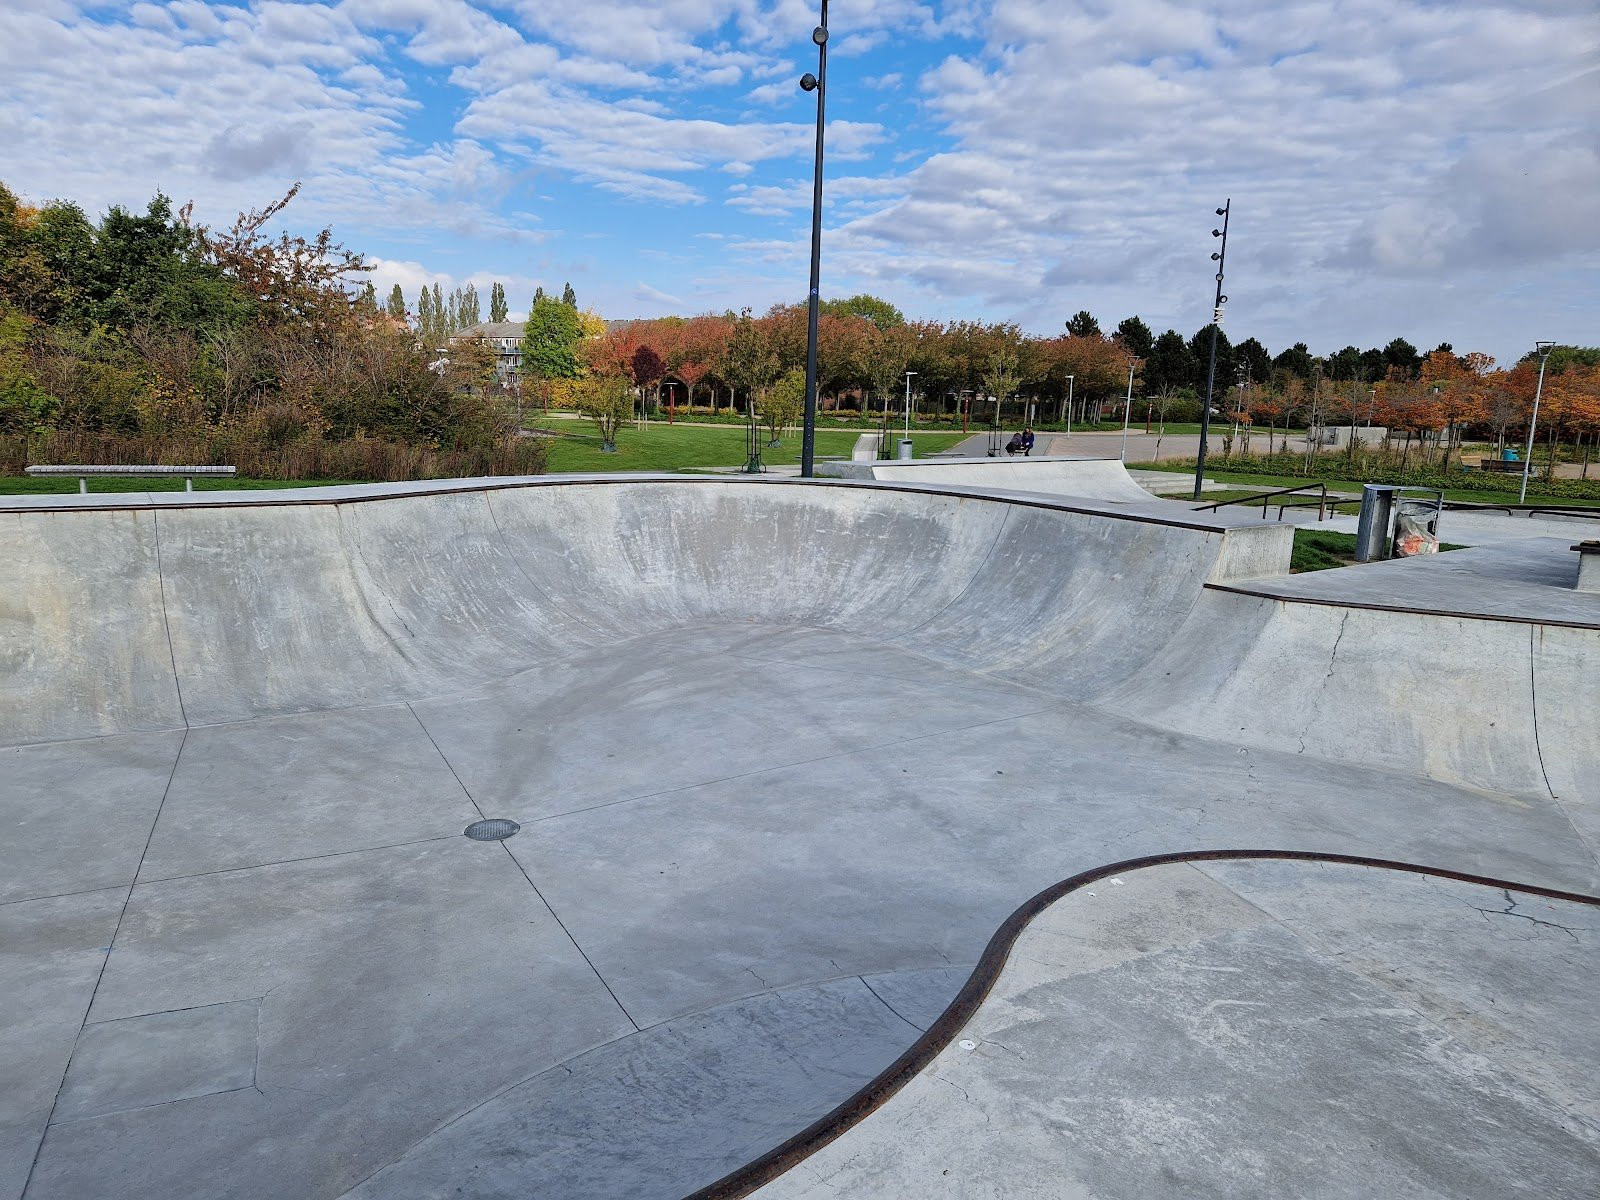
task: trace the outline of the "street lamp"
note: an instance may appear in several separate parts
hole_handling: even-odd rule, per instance
[[[806,373],[801,461],[801,476],[808,479],[814,475],[815,429],[816,424],[820,254],[823,182],[827,23],[828,0],[821,0],[821,23],[813,30],[812,40],[818,48],[818,73],[814,76],[807,72],[799,82],[803,91],[816,93],[817,105],[813,188]]]
[[[1218,264],[1215,276],[1216,284],[1206,390],[1201,417],[1201,426],[1193,498],[1197,502],[1201,500],[1203,473],[1205,464],[1214,379],[1217,343],[1223,311],[1227,298],[1222,291],[1224,276],[1228,226],[1231,210],[1231,197],[1223,207],[1216,210],[1216,215],[1224,217],[1221,229],[1213,229],[1212,236],[1222,239],[1220,251],[1212,253],[1211,259]]]
[[[1531,464],[1531,457],[1547,360],[1554,346],[1553,342],[1541,341],[1536,343],[1536,350],[1540,359],[1540,370],[1525,452],[1519,500],[1519,505],[1525,502]]]
[[[1126,451],[1131,405],[1131,398],[1134,376],[1141,359],[1132,356],[1129,363],[1129,378],[1125,403],[1124,421],[1119,460],[1126,462]]]
[[[1058,420],[1063,420],[1066,425],[1066,433],[1070,436],[1071,428],[1072,395],[1075,375],[1070,375],[1066,377],[1068,384],[1068,393],[1063,403],[1061,416]]]
[[[905,371],[906,382],[905,403],[905,436],[909,439],[909,425],[911,409],[911,380],[917,373],[913,371]]]

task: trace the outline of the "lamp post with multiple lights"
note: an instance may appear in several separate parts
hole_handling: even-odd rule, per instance
[[[1229,220],[1231,212],[1231,197],[1223,207],[1216,210],[1216,215],[1224,217],[1222,227],[1211,232],[1213,236],[1221,239],[1220,250],[1212,253],[1211,258],[1217,265],[1215,277],[1216,284],[1206,390],[1201,416],[1201,425],[1193,497],[1197,502],[1201,499],[1203,474],[1205,464],[1213,390],[1218,335],[1227,298],[1222,291]]]
[[[1553,342],[1541,341],[1536,343],[1536,348],[1540,361],[1540,369],[1525,451],[1519,499],[1519,505],[1525,503],[1531,465],[1532,452],[1546,366],[1548,358],[1554,346]]]
[[[828,0],[822,0],[820,24],[813,30],[812,39],[818,50],[818,70],[816,75],[806,73],[799,82],[803,91],[816,93],[817,105],[812,212],[806,372],[801,460],[801,477],[814,477],[815,438],[818,374],[817,366],[818,350],[819,289],[823,182]]]

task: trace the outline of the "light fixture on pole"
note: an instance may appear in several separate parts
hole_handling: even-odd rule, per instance
[[[1201,426],[1193,498],[1197,502],[1201,499],[1203,474],[1205,464],[1213,390],[1218,335],[1227,298],[1222,291],[1228,230],[1231,208],[1231,197],[1223,207],[1216,210],[1216,215],[1223,217],[1222,228],[1212,230],[1212,236],[1222,239],[1220,250],[1212,253],[1211,259],[1218,264],[1215,276],[1216,284],[1206,390],[1201,416]]]
[[[1134,378],[1140,359],[1132,356],[1129,363],[1129,378],[1125,403],[1124,422],[1119,457],[1120,461],[1126,462],[1126,449],[1131,408],[1131,397]]]
[[[801,459],[801,477],[814,477],[814,462],[818,375],[817,365],[818,349],[819,289],[824,152],[827,21],[828,0],[821,0],[821,23],[813,30],[812,39],[818,50],[818,73],[814,76],[807,72],[799,82],[803,91],[816,93],[817,102],[811,236],[806,374]]]
[[[917,373],[913,371],[905,371],[906,382],[905,403],[905,436],[909,439],[909,427],[911,408],[911,380]]]
[[[1068,385],[1068,391],[1062,405],[1061,416],[1057,419],[1065,422],[1066,428],[1066,433],[1070,435],[1071,429],[1071,411],[1074,375],[1069,374],[1066,378]]]
[[[1531,458],[1547,360],[1554,346],[1554,342],[1542,341],[1536,343],[1536,350],[1540,359],[1540,368],[1534,404],[1531,416],[1525,453],[1519,498],[1519,505],[1525,502],[1531,464]]]

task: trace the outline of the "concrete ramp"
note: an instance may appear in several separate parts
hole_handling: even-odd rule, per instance
[[[890,461],[828,465],[842,476],[888,482],[913,482],[945,486],[992,488],[1127,503],[1149,503],[1155,498],[1132,479],[1120,460],[1064,456],[1048,457],[1005,457],[989,458],[931,459],[906,462]]]

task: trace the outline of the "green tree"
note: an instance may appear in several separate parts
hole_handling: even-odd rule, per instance
[[[562,298],[562,303],[573,309],[577,309],[577,300],[575,292],[569,281],[564,286]]]
[[[1253,336],[1240,342],[1235,349],[1238,366],[1246,375],[1248,379],[1258,384],[1267,384],[1270,380],[1273,361],[1266,347]]]
[[[469,282],[458,290],[457,305],[457,321],[456,330],[471,328],[481,322],[480,300],[475,285]]]
[[[777,353],[771,345],[761,324],[752,319],[750,310],[746,307],[735,321],[726,341],[720,373],[726,382],[737,391],[743,390],[753,406],[755,396],[778,377],[780,369]]]
[[[493,323],[506,322],[508,315],[508,306],[504,286],[496,280],[491,286],[489,313],[488,320]]]
[[[1150,355],[1145,360],[1142,373],[1147,393],[1170,399],[1183,389],[1188,388],[1193,377],[1193,365],[1186,342],[1181,335],[1169,329],[1155,339]]]
[[[769,433],[769,447],[778,447],[783,430],[798,423],[804,413],[805,385],[805,372],[797,368],[791,368],[764,393],[761,400],[760,416]]]
[[[605,452],[615,452],[618,431],[634,415],[636,395],[628,379],[616,374],[600,374],[580,379],[574,386],[575,405],[580,413],[594,421],[602,440],[602,447]]]
[[[1101,331],[1098,321],[1093,315],[1086,310],[1081,310],[1066,322],[1065,328],[1068,335],[1074,337],[1101,337]]]
[[[1296,377],[1303,381],[1310,381],[1314,370],[1315,362],[1306,344],[1301,342],[1281,352],[1272,362],[1273,367]],[[1265,382],[1265,376],[1252,374],[1252,378],[1259,382]],[[1241,343],[1239,350],[1243,351],[1245,344]]]
[[[905,325],[904,314],[892,303],[877,297],[864,293],[841,300],[832,300],[821,303],[820,311],[841,317],[861,317],[871,322],[880,331]]]
[[[1188,349],[1195,365],[1195,373],[1190,385],[1203,402],[1205,396],[1210,355],[1212,324],[1199,329],[1189,340]],[[1233,347],[1226,334],[1219,329],[1216,342],[1213,407],[1221,407],[1216,400],[1235,379],[1237,368]]]
[[[578,313],[571,305],[538,294],[530,308],[521,345],[522,374],[543,384],[554,380],[576,378],[579,373],[578,348],[582,335]]]
[[[1415,347],[1404,338],[1394,338],[1382,351],[1386,368],[1397,372],[1402,377],[1408,379],[1415,378],[1421,362],[1421,356]]]
[[[386,302],[385,311],[388,316],[397,321],[405,321],[407,314],[405,300],[400,286],[397,282],[392,288]]]
[[[1115,336],[1133,356],[1143,359],[1148,359],[1154,347],[1154,335],[1148,325],[1135,315],[1122,320],[1117,326]]]

